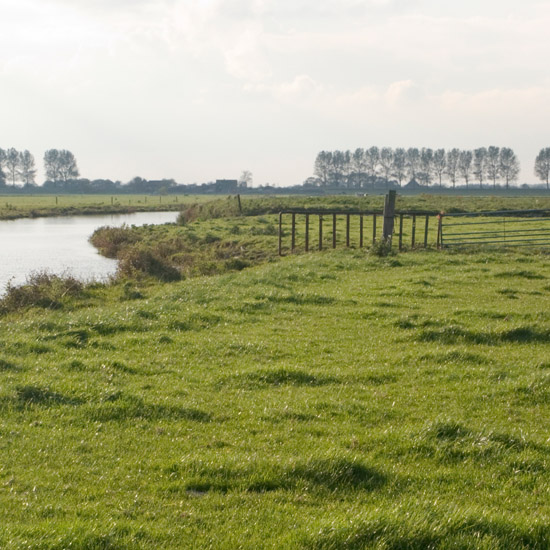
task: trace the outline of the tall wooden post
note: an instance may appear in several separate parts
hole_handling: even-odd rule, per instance
[[[372,239],[374,245],[376,241],[377,225],[377,215],[375,214],[373,214],[373,232]]]
[[[308,252],[309,248],[309,214],[306,214],[305,219],[305,251]]]
[[[323,216],[321,215],[319,215],[319,250],[321,251],[323,247]]]
[[[437,247],[438,249],[442,248],[442,229],[443,215],[442,213],[438,215],[438,221],[437,242]]]
[[[336,242],[337,238],[336,235],[336,231],[337,219],[336,214],[333,214],[333,228],[332,245],[333,249],[336,248]]]
[[[412,229],[411,234],[412,232],[411,243],[411,248],[413,249],[415,245],[415,241],[416,223],[416,215],[413,214],[412,221]]]
[[[404,215],[402,214],[400,214],[399,221],[399,248],[400,252],[402,250],[403,242],[403,223]]]
[[[279,232],[278,230],[279,240],[278,244],[279,250],[279,256],[282,256],[282,213],[283,212],[279,213]]]
[[[428,233],[429,219],[429,215],[426,215],[425,220],[425,225],[424,244],[424,248],[427,248],[428,240]]]
[[[295,213],[292,214],[291,243],[291,249],[293,252],[295,248],[296,232],[296,217]]]
[[[396,197],[396,190],[390,190],[386,196],[384,210],[384,214],[383,237],[384,241],[391,242],[394,226],[395,207]]]
[[[346,217],[346,245],[349,249],[350,243],[350,214],[347,214]]]
[[[360,235],[360,242],[359,247],[362,248],[363,248],[363,232],[364,226],[363,228],[364,223],[363,214],[360,214],[360,231],[359,229]]]

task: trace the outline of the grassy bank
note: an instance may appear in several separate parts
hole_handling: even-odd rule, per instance
[[[466,254],[425,251],[380,258],[355,250],[339,250],[285,258],[241,271],[171,283],[98,285],[64,296],[54,310],[35,308],[4,313],[0,320],[0,548],[82,549],[127,548],[372,548],[411,549],[442,548],[541,549],[550,547],[548,408],[549,404],[550,257],[536,254],[485,252]],[[202,227],[195,232],[213,233]]]
[[[195,205],[193,218],[205,218],[231,216],[240,214],[249,215],[259,215],[278,212],[286,208],[313,208],[317,207],[370,210],[383,208],[384,199],[383,195],[367,195],[360,197],[352,195],[344,195],[321,197],[294,196],[290,197],[279,196],[269,197],[241,196],[242,213],[239,209],[236,197],[229,197],[225,195],[214,201],[212,196],[204,195],[116,195],[0,195],[0,219],[13,219],[27,217],[85,214],[120,213],[160,210],[178,210],[190,205]],[[463,211],[550,208],[550,197],[543,195],[538,197],[466,196],[455,197],[435,194],[427,195],[399,196],[398,203],[400,209],[416,209],[452,212]]]
[[[177,196],[125,195],[2,195],[0,199],[0,220],[15,219],[25,217],[32,217],[103,214],[114,213],[128,213],[140,211],[169,210],[180,210],[183,204],[206,200],[205,198],[194,196]]]

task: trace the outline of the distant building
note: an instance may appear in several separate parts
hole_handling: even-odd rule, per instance
[[[217,179],[214,186],[216,193],[237,193],[238,189],[238,180],[234,179]]]

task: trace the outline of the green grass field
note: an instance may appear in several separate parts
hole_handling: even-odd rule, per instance
[[[0,195],[0,220],[27,217],[85,214],[96,214],[100,213],[163,210],[175,210],[180,208],[182,204],[192,202],[208,200],[207,197],[175,195],[160,196],[142,195]]]
[[[66,549],[234,548],[361,549],[546,549],[550,547],[550,270],[550,256],[539,251],[453,251],[420,250],[382,257],[355,248],[276,257],[276,234],[252,229],[273,223],[270,215],[264,218],[207,220],[186,225],[141,229],[145,240],[173,241],[179,231],[183,242],[220,248],[228,240],[265,254],[247,269],[163,284],[152,280],[123,280],[108,286],[96,285],[58,299],[54,310],[37,307],[4,312],[0,318],[0,548]]]

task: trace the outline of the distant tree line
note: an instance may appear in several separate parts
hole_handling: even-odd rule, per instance
[[[503,182],[507,188],[519,178],[520,164],[512,148],[491,146],[471,150],[416,148],[394,148],[374,146],[366,149],[359,148],[354,151],[322,151],[317,155],[314,165],[314,177],[307,178],[304,183],[287,189],[333,188],[348,189],[363,189],[410,185],[433,186],[475,185],[480,188],[491,184],[495,188]],[[0,149],[0,188],[2,192],[57,193],[103,193],[174,194],[178,193],[225,194],[241,192],[273,192],[278,188],[268,185],[250,189],[252,174],[245,170],[238,180],[226,180],[197,184],[178,184],[172,179],[152,180],[136,177],[126,183],[106,179],[88,180],[80,177],[75,155],[67,150],[51,149],[46,151],[43,158],[46,180],[42,186],[36,185],[36,170],[34,156],[27,150],[18,152],[15,148]],[[550,189],[550,146],[541,150],[535,159],[534,174]]]
[[[9,184],[13,186],[19,183],[26,187],[36,185],[36,170],[34,157],[28,150],[22,151],[18,151],[14,148],[10,148],[5,150],[0,148],[0,186],[5,186]],[[75,157],[71,152],[66,150],[50,149],[45,152],[44,157],[44,170],[46,175],[47,181],[56,182],[66,182],[79,177],[79,173]]]
[[[507,188],[518,179],[520,168],[519,160],[511,148],[491,146],[471,150],[418,148],[394,148],[373,146],[367,149],[358,148],[353,151],[322,151],[317,155],[314,165],[314,172],[317,185],[324,187],[357,188],[367,188],[375,184],[381,179],[387,184],[391,182],[401,186],[411,181],[424,186],[450,184],[454,187],[462,181],[467,187],[475,182],[480,187],[490,182],[495,188],[498,183],[504,182]]]

